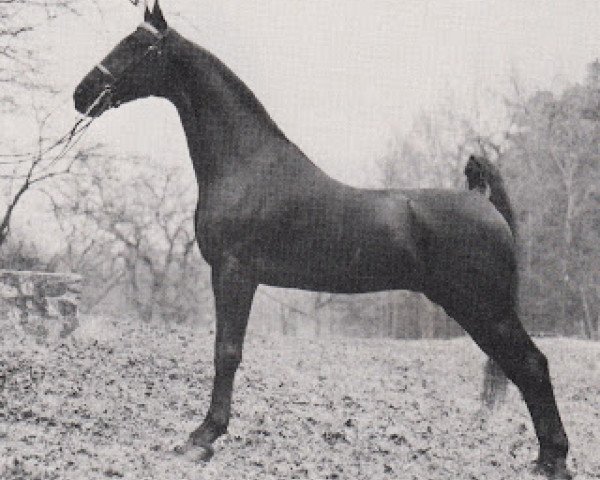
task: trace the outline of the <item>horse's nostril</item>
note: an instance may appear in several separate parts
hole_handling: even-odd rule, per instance
[[[80,113],[83,113],[85,110],[85,102],[82,96],[81,91],[81,90],[76,89],[73,96],[73,101],[75,109]]]

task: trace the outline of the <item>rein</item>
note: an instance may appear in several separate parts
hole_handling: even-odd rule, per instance
[[[86,113],[80,116],[69,130],[50,145],[37,152],[28,152],[12,154],[0,154],[0,158],[16,158],[20,160],[0,162],[0,165],[14,165],[27,162],[29,157],[35,157],[40,158],[56,149],[62,145],[63,147],[55,157],[50,162],[49,167],[65,157],[68,152],[78,143],[87,129],[95,119],[91,117],[86,116],[103,98],[107,93],[104,89],[86,111]]]

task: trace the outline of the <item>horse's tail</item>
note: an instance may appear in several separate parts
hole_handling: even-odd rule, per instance
[[[476,190],[488,196],[489,200],[503,217],[509,226],[516,240],[517,233],[517,229],[514,212],[499,169],[486,158],[481,156],[471,155],[465,167],[464,172],[467,178],[467,185],[469,190]]]
[[[488,197],[490,201],[503,217],[509,226],[515,240],[518,234],[514,212],[508,194],[505,188],[503,179],[497,167],[492,164],[487,158],[471,155],[464,170],[467,180],[467,186],[469,190],[476,190]],[[484,376],[483,389],[481,397],[482,401],[486,407],[491,408],[502,403],[506,397],[508,380],[499,366],[489,358],[484,368]],[[513,270],[513,278],[511,278],[511,300],[516,311],[518,299],[518,271],[516,261]]]

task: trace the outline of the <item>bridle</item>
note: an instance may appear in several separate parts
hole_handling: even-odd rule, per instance
[[[131,70],[148,57],[151,53],[155,52],[160,53],[160,47],[163,40],[169,32],[169,28],[161,32],[155,27],[148,22],[142,22],[139,26],[152,34],[155,38],[156,42],[149,45],[141,56],[131,61],[122,69],[118,73],[114,73],[105,65],[101,61],[93,67],[98,70],[106,78],[110,79],[110,84],[108,81],[104,87],[86,111],[86,115],[90,112],[100,103],[104,101],[107,109],[120,106],[121,100],[113,100],[113,95],[116,87],[122,81],[124,74]]]
[[[95,118],[88,116],[98,104],[104,101],[106,102],[106,109],[115,107],[121,104],[119,100],[113,102],[113,95],[115,87],[122,79],[124,74],[145,59],[152,51],[160,52],[160,45],[169,31],[169,27],[162,32],[147,22],[143,22],[139,27],[148,31],[156,38],[156,42],[150,45],[140,57],[128,63],[121,71],[118,75],[113,74],[101,61],[94,67],[98,70],[106,77],[110,78],[111,82],[106,84],[102,90],[69,131],[48,147],[42,151],[37,153],[38,157],[49,152],[62,145],[62,149],[51,162],[55,163],[66,155],[78,142]]]

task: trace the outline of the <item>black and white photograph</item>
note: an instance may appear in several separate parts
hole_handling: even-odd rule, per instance
[[[288,480],[600,480],[600,3],[596,0],[397,0],[0,0],[0,480]]]

